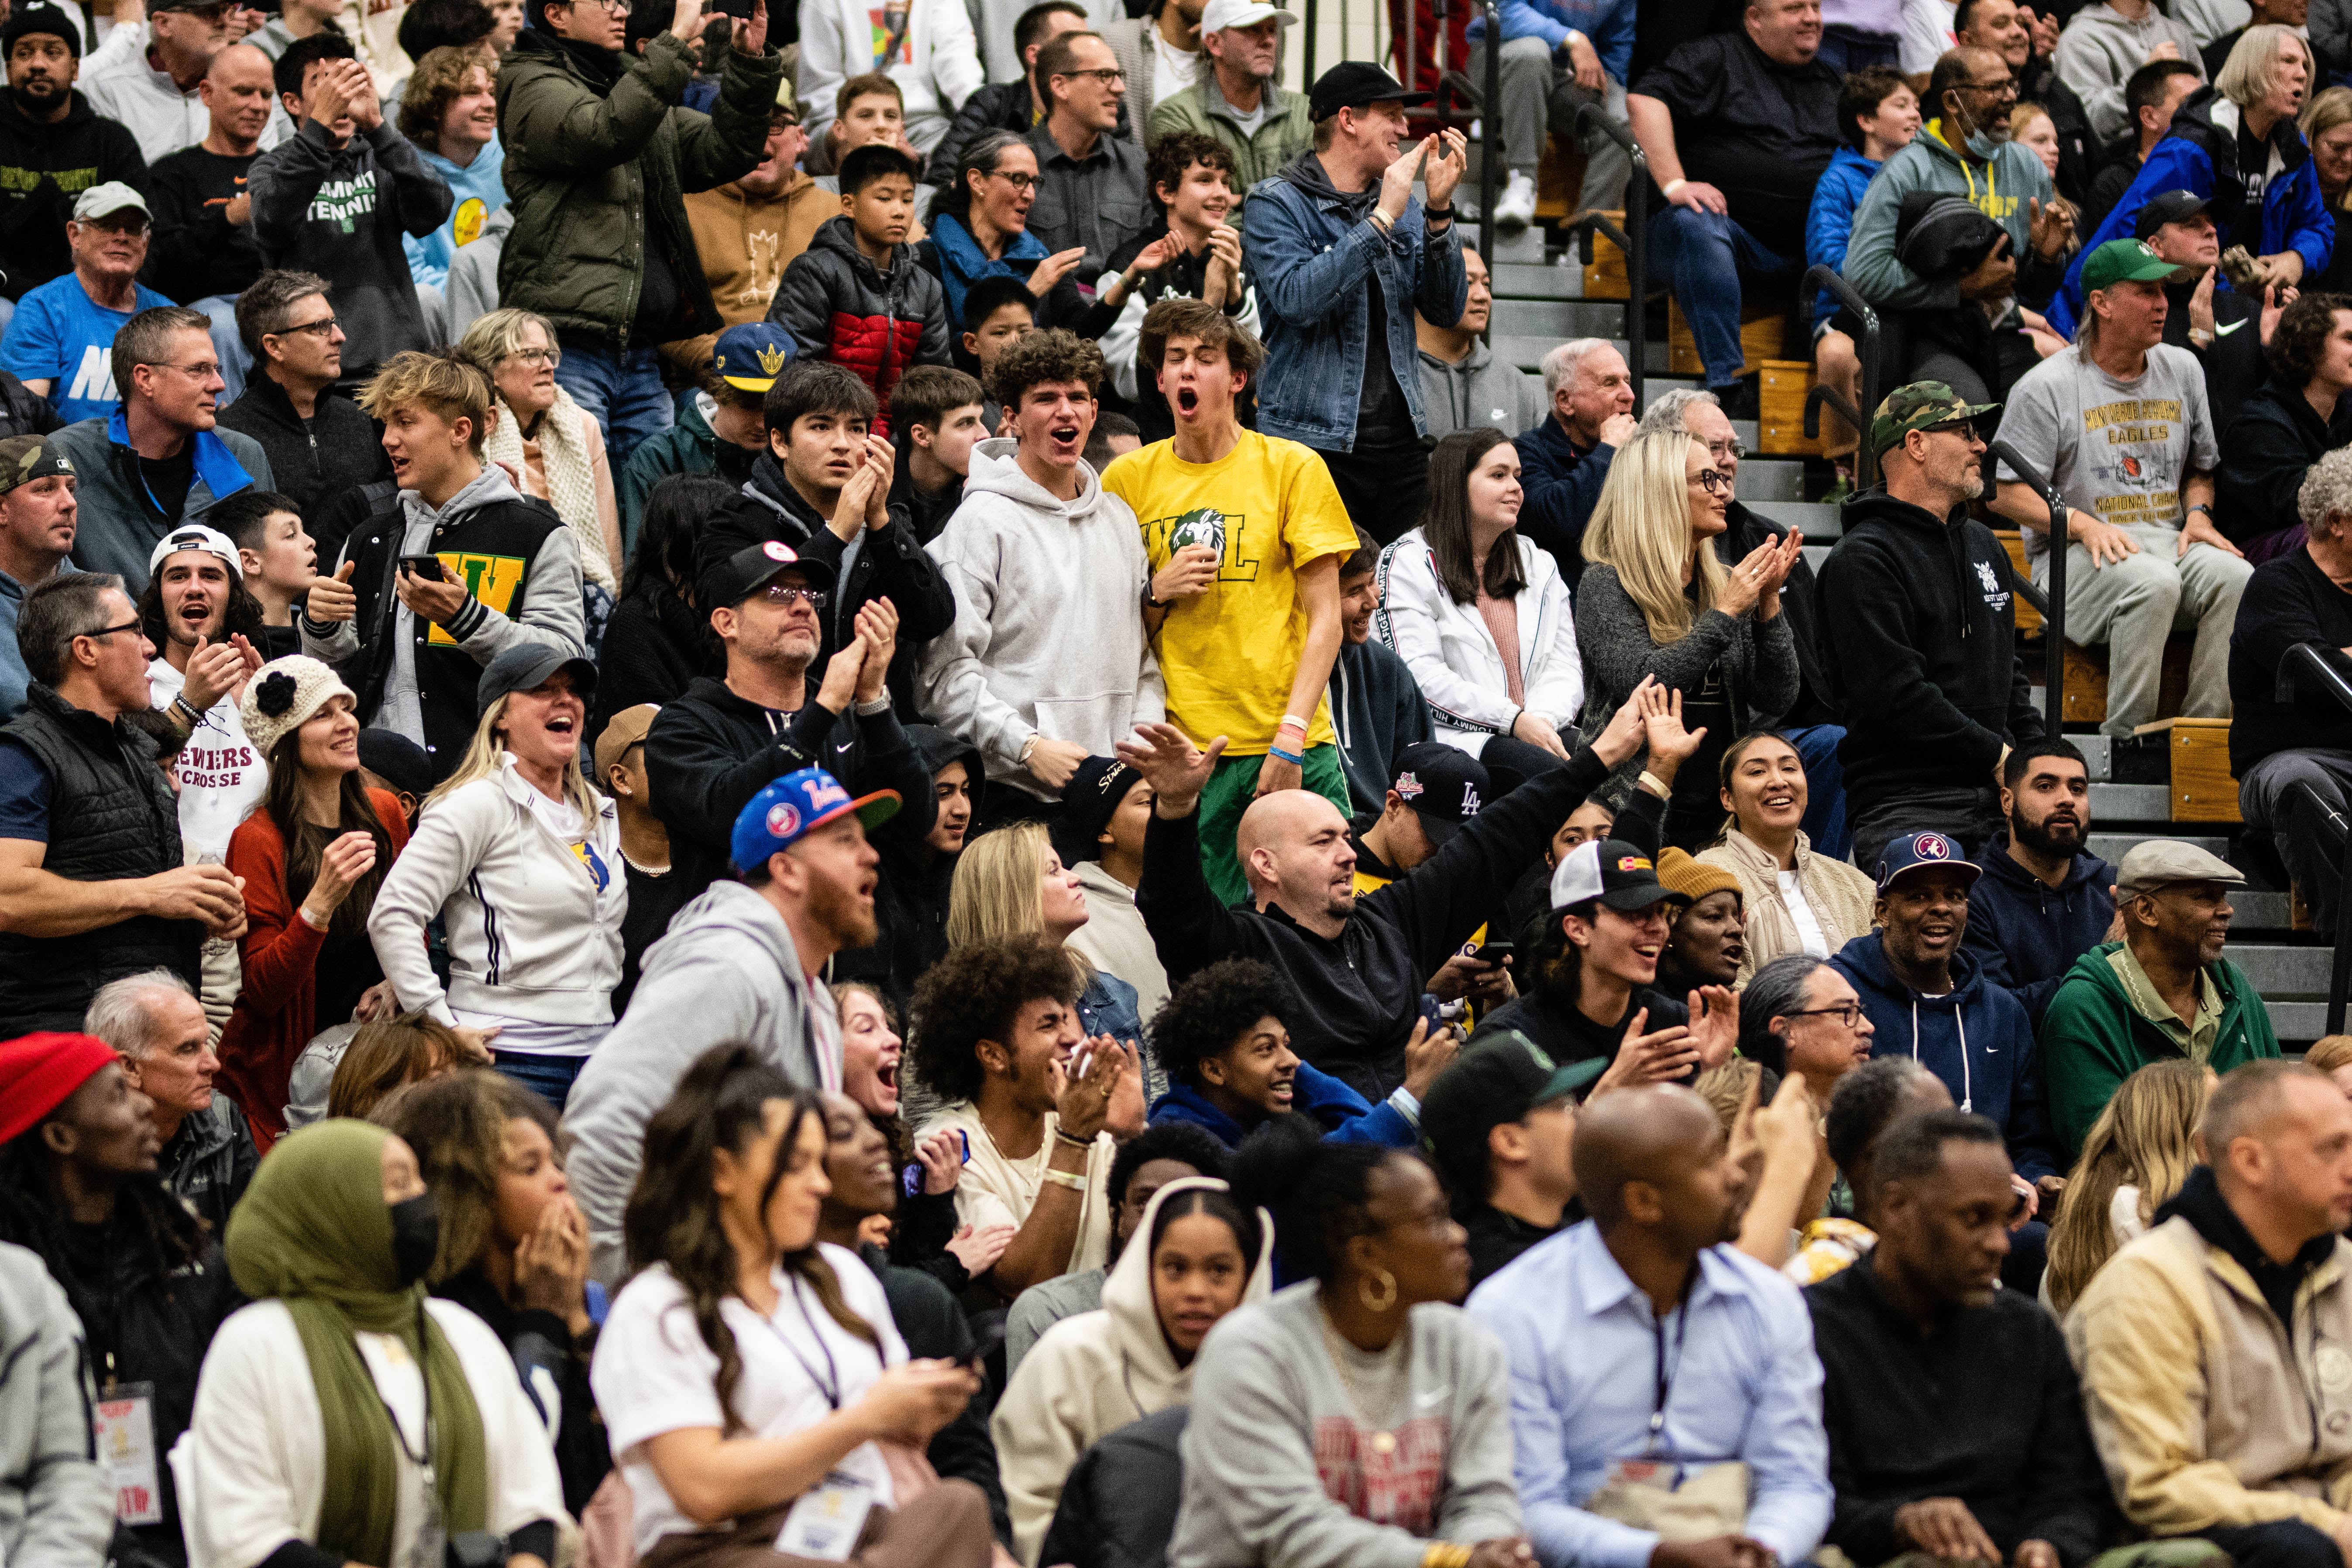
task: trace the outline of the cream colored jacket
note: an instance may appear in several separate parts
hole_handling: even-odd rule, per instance
[[[1779,957],[1802,951],[1796,923],[1781,895],[1774,857],[1737,828],[1731,828],[1721,842],[1700,852],[1695,858],[1730,871],[1741,883],[1746,955],[1734,979],[1734,987],[1744,987],[1759,967]],[[1832,955],[1854,937],[1871,931],[1874,887],[1869,877],[1851,865],[1812,852],[1808,836],[1799,831],[1794,856],[1799,884]]]
[[[2338,1237],[2332,1256],[2307,1277],[2296,1299],[2293,1345],[2242,1266],[2178,1215],[2121,1249],[2095,1277],[2063,1323],[2094,1437],[2121,1509],[2133,1527],[2159,1537],[2190,1536],[2210,1529],[2299,1519],[2326,1532],[2339,1528],[2352,1501],[2352,1288],[2346,1272],[2352,1245]]]

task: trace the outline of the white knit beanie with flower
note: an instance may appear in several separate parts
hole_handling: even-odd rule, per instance
[[[245,731],[266,761],[281,738],[312,718],[332,697],[353,695],[330,666],[313,658],[297,655],[278,658],[264,665],[248,681],[239,707]]]

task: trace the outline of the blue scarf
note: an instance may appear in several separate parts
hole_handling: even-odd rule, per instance
[[[193,432],[193,466],[195,480],[206,486],[215,503],[253,485],[255,481],[215,433],[209,430]],[[120,404],[108,419],[107,433],[110,444],[129,449],[131,446],[125,411]]]
[[[954,331],[966,331],[963,310],[966,291],[974,281],[992,277],[1012,277],[1026,281],[1037,263],[1051,255],[1043,242],[1025,230],[1008,243],[1003,259],[989,258],[961,222],[942,214],[931,218],[931,237],[941,262],[940,274]]]

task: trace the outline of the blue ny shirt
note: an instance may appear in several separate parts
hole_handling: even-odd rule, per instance
[[[93,302],[74,273],[69,272],[25,293],[0,342],[0,366],[26,380],[41,379],[50,382],[47,398],[61,420],[68,424],[110,416],[121,402],[110,361],[114,334],[139,310],[174,304],[173,300],[142,285],[136,287],[135,310],[112,310]]]

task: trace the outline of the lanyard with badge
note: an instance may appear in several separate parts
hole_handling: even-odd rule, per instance
[[[1643,1454],[1637,1458],[1621,1458],[1613,1463],[1603,1484],[1646,1485],[1671,1490],[1680,1484],[1684,1469],[1666,1436],[1666,1415],[1674,1378],[1679,1373],[1690,1307],[1685,1300],[1668,1314],[1674,1323],[1674,1341],[1670,1358],[1665,1321],[1653,1319],[1655,1345],[1654,1400]]]
[[[873,1481],[834,1469],[793,1503],[774,1544],[777,1552],[830,1562],[845,1562],[857,1544],[868,1515],[877,1498]],[[801,1280],[794,1275],[789,1280],[793,1300],[824,1360],[825,1373],[823,1377],[793,1341],[764,1313],[759,1319],[790,1353],[835,1413],[842,1407],[843,1379],[828,1342],[807,1307]]]
[[[92,1411],[94,1450],[114,1489],[116,1520],[125,1526],[152,1525],[163,1522],[160,1489],[160,1469],[153,1415],[154,1384],[146,1382],[121,1383],[114,1374],[114,1355],[110,1350],[105,1354],[108,1374]]]

